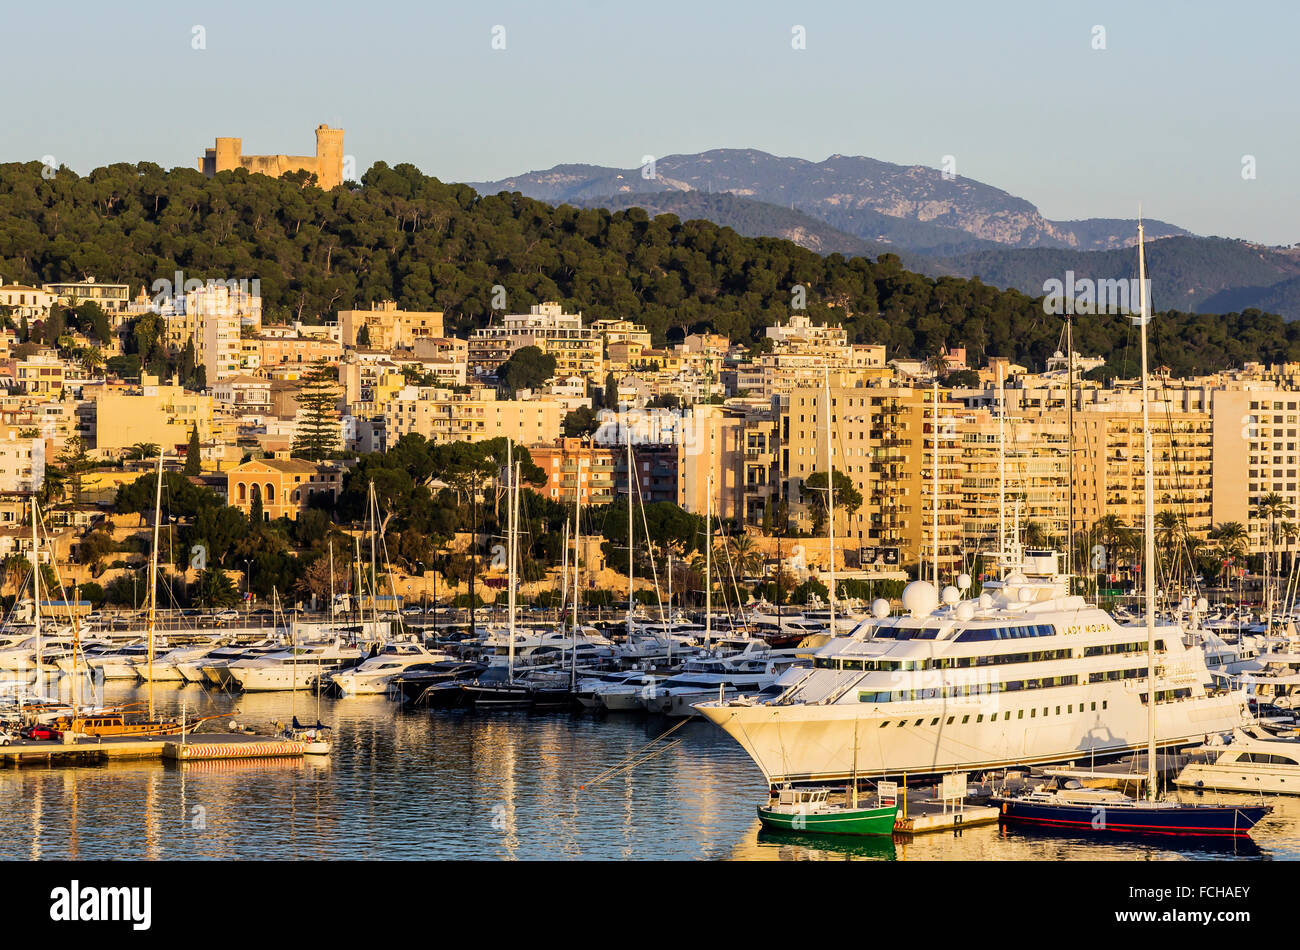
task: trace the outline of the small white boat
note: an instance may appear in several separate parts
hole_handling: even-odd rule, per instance
[[[1206,745],[1194,750],[1195,756],[1174,779],[1175,784],[1181,787],[1280,794],[1300,794],[1300,740],[1274,737],[1255,727],[1233,729],[1231,743],[1218,745]]]

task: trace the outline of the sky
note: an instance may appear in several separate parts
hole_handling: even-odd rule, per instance
[[[312,154],[317,123],[345,128],[344,149],[361,173],[375,161],[408,162],[445,181],[492,180],[571,161],[634,168],[647,156],[746,147],[818,161],[837,153],[937,167],[951,154],[958,173],[1028,199],[1052,220],[1147,215],[1197,232],[1281,245],[1300,241],[1300,130],[1295,39],[1300,30],[1300,4],[1073,0],[1038,2],[831,2],[617,2],[610,0],[445,3],[411,0],[307,3],[72,0],[58,5],[7,3],[0,7],[6,77],[0,96],[0,162],[54,159],[80,173],[118,161],[192,166],[217,135],[242,137],[245,154]],[[795,27],[803,27],[805,48],[794,49]]]

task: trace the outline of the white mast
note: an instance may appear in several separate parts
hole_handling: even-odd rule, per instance
[[[999,497],[998,512],[999,526],[998,539],[999,561],[1001,576],[1005,577],[1007,545],[1005,519],[1005,495],[1006,483],[1005,460],[1005,393],[1003,373],[1003,365],[999,361],[998,366],[999,448]]]
[[[1149,417],[1147,331],[1150,303],[1147,296],[1145,262],[1143,240],[1143,226],[1139,217],[1138,232],[1142,397],[1144,458],[1144,562],[1143,567],[1146,633],[1147,637],[1147,683],[1148,741],[1147,798],[1153,801],[1156,795],[1156,739],[1155,734],[1156,694],[1154,648],[1155,628],[1154,566],[1155,562],[1153,463],[1153,448]]]
[[[705,586],[706,614],[705,646],[707,651],[711,646],[711,550],[712,546],[711,527],[712,497],[712,429],[710,429],[710,453],[707,461],[708,469],[706,480],[706,512],[705,539],[706,570],[704,582]]]
[[[932,531],[933,581],[937,591],[939,583],[939,434],[938,401],[938,369],[936,368],[933,379],[932,428]]]
[[[160,449],[156,474],[156,493],[153,541],[150,564],[149,587],[149,602],[147,626],[148,637],[147,641],[149,682],[148,717],[151,723],[154,719],[154,704],[152,666],[156,620],[157,568],[159,539],[162,471],[163,453]]]
[[[836,634],[835,619],[835,544],[833,479],[834,471],[832,453],[831,395],[829,379],[829,365],[824,367],[824,390],[826,429],[827,497],[827,513],[829,548],[828,598],[829,604],[829,624],[828,633],[832,636]]]
[[[578,456],[575,465],[575,498],[573,538],[574,542],[572,628],[572,639],[574,652],[576,658],[576,645],[579,623],[579,596],[580,592],[579,581],[580,524],[581,472],[581,456]]]
[[[506,535],[507,547],[508,585],[508,681],[513,683],[515,653],[516,615],[516,566],[514,484],[514,471],[512,457],[512,440],[507,439],[507,530]]]
[[[33,492],[32,501],[32,560],[34,627],[36,651],[36,689],[44,696],[44,667],[40,617],[40,585],[38,531],[38,512],[36,496]]]
[[[628,500],[628,604],[626,625],[627,629],[626,633],[629,647],[631,643],[633,632],[633,596],[634,592],[633,577],[634,568],[633,547],[633,534],[634,530],[633,515],[633,480],[636,476],[635,470],[630,428],[626,423],[627,416],[625,412],[624,432],[627,444]]]

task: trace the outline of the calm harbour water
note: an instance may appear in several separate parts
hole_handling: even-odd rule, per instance
[[[320,701],[320,719],[335,726],[335,748],[329,759],[175,764],[127,763],[97,767],[0,769],[0,859],[708,859],[1023,860],[1086,859],[1177,860],[1189,857],[1286,860],[1300,857],[1300,798],[1271,798],[1276,812],[1255,828],[1255,846],[1209,851],[1177,850],[1131,842],[1104,844],[1002,831],[996,825],[918,837],[911,841],[794,838],[761,833],[753,807],[766,795],[762,777],[738,745],[706,723],[691,723],[673,735],[684,739],[661,755],[594,787],[581,787],[671,726],[662,720],[444,711],[403,712],[382,696]],[[223,695],[192,687],[155,689],[159,708],[193,716],[219,714],[263,728],[296,712],[301,720],[315,717],[317,700],[304,694]],[[140,698],[142,690],[109,685],[111,699]]]

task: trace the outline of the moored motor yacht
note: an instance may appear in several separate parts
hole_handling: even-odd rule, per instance
[[[1212,790],[1287,794],[1300,794],[1300,739],[1283,739],[1272,736],[1257,727],[1246,726],[1233,730],[1230,743],[1212,742],[1191,751],[1191,759],[1173,781],[1177,786]]]
[[[299,644],[293,647],[254,658],[236,660],[225,667],[226,688],[248,692],[293,690],[311,688],[328,674],[359,663],[363,655],[360,648],[344,644],[338,639],[326,642]]]
[[[378,652],[351,668],[330,674],[326,678],[331,689],[344,696],[381,694],[387,692],[390,682],[409,668],[419,664],[429,664],[453,659],[448,653],[431,651],[417,643],[388,643],[379,648]]]

